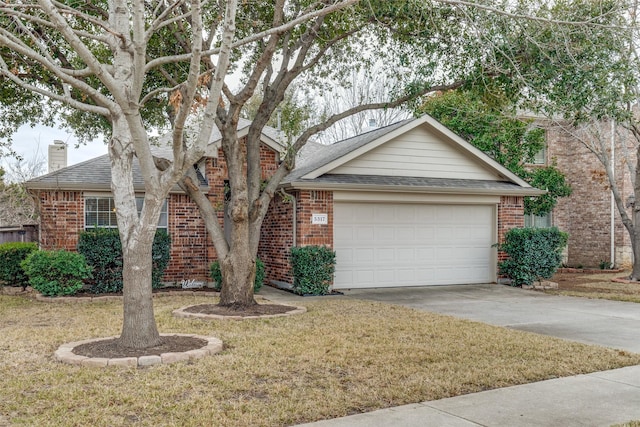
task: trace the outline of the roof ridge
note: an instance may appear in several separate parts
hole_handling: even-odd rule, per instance
[[[332,145],[339,144],[343,143],[355,138],[360,138],[365,136],[371,133],[381,131],[394,126],[398,126],[401,124],[405,124],[417,119],[414,117],[402,120],[384,126],[371,129],[365,132],[359,133],[348,138],[343,139],[327,145]]]

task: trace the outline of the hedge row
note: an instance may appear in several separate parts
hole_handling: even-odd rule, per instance
[[[93,279],[90,283],[90,292],[97,293],[120,292],[123,286],[123,279],[122,275],[123,263],[122,248],[118,231],[113,229],[96,229],[80,233],[78,247],[78,252],[84,255],[89,265],[94,268]],[[152,287],[156,289],[162,286],[161,280],[170,258],[170,236],[163,230],[157,230],[153,243],[152,256],[153,267],[152,272]]]
[[[29,285],[29,280],[22,267],[21,264],[27,257],[31,253],[38,249],[36,243],[30,243],[12,242],[8,243],[0,244],[0,281],[9,286],[21,286],[24,288]]]

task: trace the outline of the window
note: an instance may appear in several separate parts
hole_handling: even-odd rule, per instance
[[[89,229],[97,227],[104,228],[117,228],[116,211],[113,198],[109,197],[85,197],[85,229]],[[158,224],[158,229],[168,229],[168,209],[167,202],[165,199],[161,212]],[[144,201],[143,197],[136,197],[136,204],[139,216],[140,215]]]
[[[539,165],[543,165],[546,164],[546,143],[545,145],[541,150],[536,153],[533,160],[533,164]]]
[[[540,228],[547,228],[552,226],[551,220],[551,216],[552,215],[548,214],[541,216],[530,214],[525,214],[525,227]]]

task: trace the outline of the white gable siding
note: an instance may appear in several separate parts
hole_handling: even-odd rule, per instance
[[[484,180],[498,180],[502,178],[495,173],[491,171],[456,148],[456,143],[443,142],[443,136],[431,131],[424,126],[420,126],[334,169],[327,173],[334,174],[373,175],[467,179]]]

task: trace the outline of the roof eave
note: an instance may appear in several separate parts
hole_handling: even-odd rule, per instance
[[[111,187],[102,185],[90,185],[79,183],[67,183],[62,185],[51,183],[41,183],[37,185],[34,183],[28,183],[26,186],[27,190],[38,191],[73,191],[96,192],[106,192],[111,193]],[[168,192],[171,194],[187,194],[177,186],[175,186]],[[145,189],[144,186],[139,185],[135,185],[133,190],[137,193],[144,193]],[[208,192],[209,188],[208,186],[200,186],[201,190]]]
[[[537,189],[532,187],[527,188],[501,189],[469,188],[454,187],[422,186],[390,185],[352,184],[327,183],[322,182],[296,181],[283,184],[284,189],[301,190],[321,190],[363,191],[408,192],[461,194],[515,196],[537,196],[546,194],[546,191]]]

